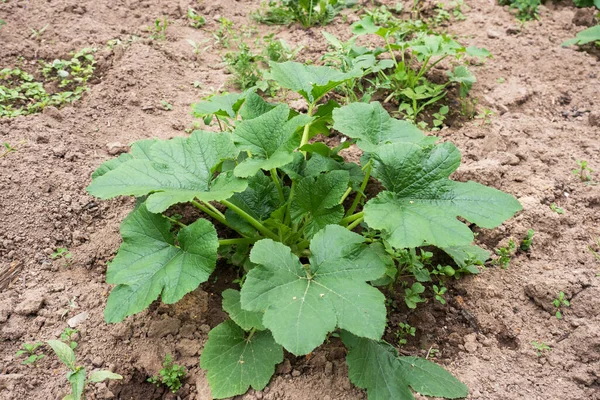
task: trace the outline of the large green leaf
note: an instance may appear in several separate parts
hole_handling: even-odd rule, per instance
[[[231,172],[223,173],[213,179],[216,168],[223,160],[236,157],[237,153],[230,134],[199,131],[194,131],[189,138],[176,138],[164,141],[157,141],[150,147],[147,159],[132,159],[123,163],[116,168],[94,179],[87,189],[93,195],[104,199],[122,195],[144,196],[150,193],[146,205],[151,212],[162,212],[173,204],[190,201],[196,198],[205,201],[228,199],[233,193],[245,190],[247,182],[233,176]]]
[[[600,24],[595,26],[591,27],[577,33],[576,37],[568,40],[562,43],[562,46],[569,46],[574,44],[581,45],[597,41],[600,42]],[[600,5],[597,6],[600,8]]]
[[[72,371],[76,369],[75,364],[76,360],[74,351],[67,345],[61,341],[57,340],[48,340],[47,342],[61,362],[67,366]]]
[[[154,139],[148,139],[146,140],[141,140],[132,144],[130,152],[122,154],[119,157],[107,160],[102,164],[93,172],[92,177],[94,179],[111,171],[127,161],[134,159],[141,159],[150,160],[150,147],[157,141]]]
[[[387,235],[388,242],[396,248],[417,247],[427,244],[443,247],[470,244],[473,240],[473,234],[467,225],[455,218],[459,216],[484,228],[494,228],[521,209],[519,202],[511,196],[498,190],[473,182],[463,183],[449,180],[448,176],[455,171],[460,163],[460,153],[452,143],[444,143],[435,147],[425,148],[410,143],[398,143],[380,147],[372,157],[374,167],[373,174],[388,189],[366,203],[364,210],[366,223],[372,228],[384,231]]]
[[[365,282],[381,277],[385,273],[386,267],[377,254],[364,244],[364,238],[338,225],[329,225],[315,235],[311,242],[311,254],[310,265],[303,265],[287,246],[266,238],[256,243],[249,257],[257,266],[249,272],[241,291],[242,308],[251,311],[264,311],[263,325],[272,331],[275,340],[295,355],[307,354],[322,343],[328,333],[339,327],[361,336],[378,339],[382,336],[386,321],[386,312],[383,294]]]
[[[305,115],[300,115],[289,119],[290,111],[287,105],[283,104],[259,116],[249,120],[245,120],[238,124],[234,132],[234,139],[239,150],[249,152],[249,157],[236,166],[234,171],[236,176],[245,177],[255,175],[261,168],[266,171],[286,165],[293,160],[293,152],[299,146],[301,138],[297,132],[298,128],[310,122],[311,118]]]
[[[107,271],[107,283],[117,284],[109,296],[105,311],[105,321],[110,322],[119,322],[129,315],[142,311],[160,296],[165,303],[175,303],[187,293],[196,289],[201,283],[206,281],[215,268],[217,256],[218,240],[215,228],[208,220],[200,219],[179,231],[176,246],[169,221],[160,215],[150,213],[143,203],[125,218],[121,226],[123,242],[116,256]]]
[[[269,331],[258,331],[250,338],[246,337],[246,332],[229,319],[210,331],[207,342],[201,354],[200,363],[201,367],[207,371],[207,377],[211,390],[213,398],[226,398],[245,393],[250,386],[259,391],[263,389],[268,383],[275,370],[275,365],[283,361],[283,348],[275,342]]]
[[[234,322],[244,330],[249,331],[253,328],[260,330],[264,330],[265,328],[262,323],[263,314],[255,311],[247,311],[242,309],[241,306],[240,292],[232,289],[228,289],[222,292],[223,301],[222,304],[223,308]]]
[[[86,372],[83,367],[79,367],[76,371],[69,371],[67,374],[67,379],[71,386],[71,395],[73,400],[80,400],[84,392],[85,388],[85,384]]]
[[[410,143],[429,144],[435,143],[438,137],[430,137],[426,136],[415,126],[411,123],[407,121],[391,118],[379,102],[373,102],[371,103],[353,103],[334,110],[333,113],[334,123],[333,128],[337,130],[350,138],[357,139],[357,146],[364,151],[369,152],[375,151],[378,147],[384,144],[406,142]]]
[[[282,63],[270,63],[271,69],[269,77],[274,80],[283,87],[296,92],[303,96],[309,103],[314,103],[333,88],[350,79],[361,76],[361,72],[357,70],[345,73],[331,67],[306,65],[296,62],[289,61]]]
[[[339,223],[344,215],[344,209],[339,203],[344,193],[348,187],[349,179],[349,172],[339,170],[329,172],[315,176],[306,177],[300,180],[297,185],[290,209],[292,221],[298,223],[304,218],[308,219],[305,232],[307,237],[311,237],[318,231],[327,225]]]
[[[235,118],[246,97],[249,92],[216,95],[200,102],[192,104],[193,113],[195,117],[200,118],[213,114],[226,117]]]
[[[434,363],[424,359],[415,357],[399,357],[395,348],[386,342],[357,337],[347,332],[342,332],[341,337],[349,351],[346,359],[350,381],[357,386],[367,390],[369,400],[414,400],[414,396],[409,388],[409,386],[418,393],[429,396],[442,397],[453,399],[467,397],[469,388],[444,369]]]

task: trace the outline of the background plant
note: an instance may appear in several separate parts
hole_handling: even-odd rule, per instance
[[[148,378],[148,382],[155,384],[157,387],[163,384],[173,393],[177,392],[182,385],[181,379],[185,378],[186,373],[185,368],[174,363],[170,354],[167,354],[163,362],[163,368],[159,371],[159,375]]]
[[[563,291],[560,291],[558,296],[557,298],[553,300],[553,305],[556,309],[555,315],[557,319],[562,319],[563,315],[562,311],[563,307],[569,307],[570,305],[569,299],[568,301]]]
[[[280,0],[279,2],[273,1],[269,1],[264,9],[253,14],[253,18],[257,21],[265,24],[286,25],[295,22],[299,22],[305,28],[316,25],[326,25],[334,19],[341,9],[357,4],[357,0]]]
[[[36,354],[38,349],[43,346],[43,342],[38,342],[34,343],[23,343],[22,348],[16,352],[16,356],[19,357],[23,355],[27,355],[26,359],[21,362],[22,365],[34,364],[38,361],[44,358],[46,356],[43,354]]]
[[[309,354],[336,331],[348,349],[347,361],[351,382],[367,391],[370,398],[400,398],[411,394],[409,388],[426,395],[454,398],[467,396],[467,388],[439,366],[420,358],[399,356],[396,350],[382,339],[386,323],[386,298],[376,284],[389,285],[394,279],[404,286],[427,275],[420,270],[403,277],[397,274],[403,260],[395,254],[430,245],[447,254],[461,268],[483,251],[473,244],[474,234],[457,216],[486,228],[494,228],[522,208],[512,196],[473,182],[455,182],[448,178],[460,164],[460,152],[450,143],[436,144],[437,138],[426,136],[410,122],[392,119],[379,103],[352,103],[342,107],[324,99],[335,87],[361,74],[290,62],[272,63],[267,78],[303,97],[308,106],[306,114],[291,110],[287,104],[269,104],[252,90],[214,97],[193,106],[195,116],[218,118],[222,132],[194,131],[190,136],[164,140],[143,140],[132,145],[131,152],[104,163],[95,172],[88,192],[100,198],[128,195],[139,197],[137,208],[121,223],[123,243],[107,271],[107,282],[116,285],[110,293],[105,311],[106,322],[117,322],[148,307],[157,298],[172,304],[207,280],[214,270],[219,254],[235,269],[240,290],[223,291],[223,308],[231,318],[213,328],[200,358],[214,398],[224,398],[265,387],[286,350],[297,356]],[[203,217],[182,223],[169,207],[185,202],[202,212]],[[331,127],[351,139],[334,147],[310,139],[331,133]],[[345,161],[338,153],[352,142],[365,153],[359,164]],[[374,197],[367,188],[372,177],[382,184]],[[409,288],[419,295],[423,293],[414,283]],[[377,367],[383,364],[391,366],[384,371]]]

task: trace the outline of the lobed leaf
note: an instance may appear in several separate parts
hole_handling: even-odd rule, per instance
[[[169,221],[160,215],[149,212],[146,206],[142,204],[125,218],[121,226],[122,244],[116,256],[107,271],[107,283],[118,284],[109,295],[104,315],[107,322],[119,322],[127,316],[142,311],[160,296],[163,302],[169,304],[177,302],[187,293],[196,289],[201,283],[206,281],[215,268],[217,256],[218,240],[215,228],[208,220],[200,219],[180,230],[177,236],[178,246],[176,246]]]
[[[269,111],[255,118],[239,123],[233,133],[234,139],[238,149],[249,153],[249,157],[236,166],[234,170],[235,176],[246,177],[254,175],[261,169],[268,171],[272,169],[281,167],[292,162],[294,150],[299,146],[301,138],[296,132],[298,128],[310,122],[311,118],[306,115],[300,115],[289,119],[290,111],[288,105],[282,104]]]
[[[323,95],[347,80],[358,77],[363,73],[357,70],[345,73],[331,67],[306,65],[296,62],[289,61],[282,63],[270,63],[271,70],[268,76],[283,87],[291,90],[300,94],[310,103],[316,103]]]
[[[207,377],[211,390],[213,398],[225,398],[246,393],[250,386],[260,392],[268,383],[275,370],[275,365],[283,361],[283,348],[275,342],[269,331],[256,332],[251,338],[246,338],[246,332],[229,319],[210,331],[207,342],[200,357],[200,366],[207,371]]]
[[[364,208],[365,222],[372,228],[384,231],[390,244],[396,248],[419,247],[426,243],[440,247],[445,247],[469,244],[473,241],[473,232],[455,217],[459,216],[484,228],[492,228],[497,226],[521,209],[519,202],[510,195],[471,181],[465,183],[448,180],[448,176],[460,165],[460,153],[452,143],[444,143],[427,149],[410,143],[398,143],[380,147],[372,157],[373,163],[373,175],[389,190],[381,192],[376,198],[369,200]]]
[[[426,136],[415,126],[407,121],[391,118],[379,102],[373,102],[371,103],[353,103],[334,110],[333,115],[334,123],[333,128],[337,130],[350,138],[357,139],[357,146],[362,150],[368,152],[374,152],[380,145],[395,143],[405,143],[432,144],[437,141],[437,137],[430,137]]]
[[[127,161],[134,159],[150,160],[150,147],[157,141],[154,139],[150,139],[146,140],[141,140],[132,144],[130,152],[122,154],[118,157],[106,161],[95,170],[92,175],[92,180],[107,173],[115,169],[119,166]]]
[[[346,360],[350,380],[357,386],[367,390],[369,400],[414,400],[414,396],[409,387],[421,394],[429,396],[442,397],[453,399],[467,397],[469,388],[444,369],[434,363],[424,359],[415,357],[399,357],[395,348],[386,342],[357,337],[347,332],[341,332],[341,338],[349,350]]]
[[[240,292],[232,289],[228,289],[222,292],[223,302],[223,308],[229,315],[232,320],[240,327],[246,331],[250,331],[253,327],[259,330],[266,330],[262,323],[263,314],[259,312],[243,310],[241,306]]]
[[[149,194],[146,204],[150,212],[162,212],[173,204],[192,201],[195,197],[203,201],[222,200],[231,197],[233,193],[245,190],[247,182],[233,176],[230,172],[223,173],[212,179],[217,167],[224,160],[236,157],[238,153],[229,134],[200,131],[194,131],[190,137],[156,141],[146,153],[148,157],[144,159],[136,158],[127,160],[112,170],[94,179],[87,189],[90,194],[105,199],[123,195],[143,196]]]
[[[194,117],[198,118],[202,118],[208,115],[214,114],[218,116],[223,116],[233,118],[235,118],[245,100],[247,95],[252,92],[247,91],[242,93],[235,93],[219,95],[211,97],[210,98],[200,102],[192,104],[192,109]]]
[[[375,252],[365,245],[363,237],[337,225],[328,225],[314,236],[311,242],[311,254],[310,265],[302,265],[289,247],[268,239],[259,240],[251,250],[250,258],[257,266],[249,272],[241,293],[242,308],[249,311],[264,311],[263,324],[272,332],[276,342],[281,344],[289,351],[296,355],[307,354],[322,343],[328,333],[339,327],[364,337],[379,339],[383,333],[386,321],[386,312],[383,294],[365,282],[381,277],[386,272],[386,265]]]

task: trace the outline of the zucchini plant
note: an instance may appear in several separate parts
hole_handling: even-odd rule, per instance
[[[271,64],[270,79],[302,96],[309,103],[307,113],[298,113],[284,104],[270,104],[253,91],[217,96],[193,106],[195,116],[218,122],[222,132],[194,131],[190,136],[164,140],[143,140],[132,144],[131,152],[105,162],[95,171],[88,192],[103,199],[126,195],[138,197],[137,206],[121,225],[123,243],[107,271],[107,283],[114,284],[105,309],[105,320],[112,324],[143,310],[158,298],[172,304],[207,280],[214,270],[219,256],[240,271],[239,290],[229,289],[223,292],[223,308],[231,317],[211,330],[201,358],[214,398],[225,398],[266,387],[285,350],[297,356],[309,354],[336,331],[348,349],[347,360],[351,382],[367,391],[370,399],[414,399],[411,389],[426,395],[454,398],[467,396],[467,387],[442,368],[425,359],[399,356],[394,347],[382,340],[387,319],[384,293],[375,285],[389,285],[402,279],[397,271],[403,251],[423,246],[437,246],[461,265],[473,257],[487,258],[487,253],[473,244],[473,231],[457,217],[485,228],[495,228],[522,208],[512,196],[474,182],[459,182],[448,179],[460,164],[459,150],[449,142],[437,144],[437,138],[425,135],[411,123],[391,118],[379,103],[354,103],[343,106],[321,100],[335,87],[358,76],[353,72],[287,62]],[[173,216],[172,206],[186,202],[201,211],[199,218],[188,225]],[[339,153],[353,142],[364,152],[359,164],[345,161]],[[332,148],[315,138],[329,134],[332,129],[352,139]],[[412,271],[419,281],[428,281],[422,271]]]

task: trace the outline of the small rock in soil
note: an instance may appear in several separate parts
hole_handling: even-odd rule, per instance
[[[276,367],[276,374],[282,375],[289,374],[292,370],[291,364],[289,360],[288,359],[284,359],[284,361]]]
[[[119,142],[111,142],[106,145],[106,149],[109,155],[120,155],[118,154],[124,153],[128,151],[128,146],[124,145]]]
[[[175,318],[167,318],[165,319],[151,322],[148,332],[148,336],[158,338],[164,337],[170,334],[172,335],[176,335],[181,325],[181,321]]]
[[[43,109],[43,114],[49,116],[54,119],[58,121],[62,121],[63,117],[60,111],[56,108],[52,106],[48,106]]]
[[[12,341],[20,339],[25,333],[27,325],[25,318],[18,316],[12,316],[3,326],[1,331],[0,338],[4,340]]]
[[[15,311],[17,314],[24,315],[29,315],[36,314],[43,307],[45,300],[42,292],[40,291],[31,292],[25,293],[24,297],[18,305],[16,306]]]
[[[101,357],[95,357],[92,361],[92,365],[95,367],[102,367],[102,366],[104,363]]]
[[[488,30],[487,33],[487,37],[491,39],[498,39],[500,37],[500,33],[496,31],[492,30]]]
[[[83,312],[76,315],[68,320],[67,323],[69,327],[74,328],[81,324],[83,322],[88,319],[89,315],[87,312]]]
[[[188,339],[182,339],[177,343],[176,348],[180,355],[184,357],[192,357],[198,354],[200,350],[200,344],[196,341]]]
[[[196,380],[196,390],[197,394],[196,398],[200,400],[201,399],[212,399],[210,388],[208,382],[204,373],[202,373]]]
[[[11,299],[4,299],[0,304],[0,323],[2,323],[8,320],[9,315],[13,312],[14,307],[13,303]]]
[[[591,112],[588,117],[588,121],[591,126],[600,127],[600,112]]]
[[[464,344],[464,347],[467,352],[472,353],[476,352],[478,347],[476,343],[470,342]]]
[[[297,370],[293,370],[291,374],[293,377],[297,377],[301,375],[301,372]]]

